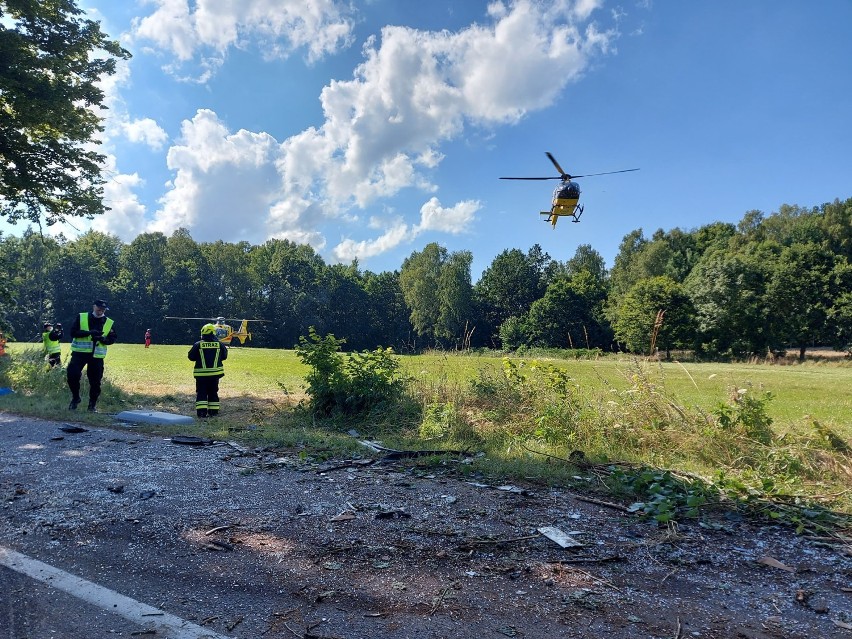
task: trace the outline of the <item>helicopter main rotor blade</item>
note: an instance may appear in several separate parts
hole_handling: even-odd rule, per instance
[[[559,176],[550,176],[548,177],[501,177],[498,179],[511,180],[558,180],[563,178]]]
[[[560,179],[565,179],[566,175],[569,180],[570,180],[572,176],[564,171],[550,152],[546,152],[547,157],[548,157],[560,174]]]
[[[621,170],[613,171],[598,173],[572,176],[570,177],[577,178],[595,176],[619,173],[635,171],[641,170],[638,168],[634,168],[632,169]]]
[[[166,316],[165,319],[169,319],[192,320],[197,320],[208,321],[212,318],[206,317],[184,317],[170,316]]]

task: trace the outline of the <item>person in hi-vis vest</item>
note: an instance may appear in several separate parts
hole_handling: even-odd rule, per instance
[[[196,405],[197,417],[201,418],[214,417],[218,415],[220,410],[220,404],[218,392],[220,379],[224,374],[223,361],[227,358],[228,348],[217,339],[216,328],[213,324],[208,323],[201,327],[201,339],[193,344],[188,354],[188,359],[195,362],[193,373],[196,385]]]
[[[67,382],[72,395],[69,409],[75,411],[80,402],[80,384],[83,368],[86,367],[89,384],[89,399],[88,410],[96,413],[96,406],[101,390],[101,382],[104,370],[104,359],[107,353],[107,346],[113,344],[117,338],[113,325],[113,320],[104,314],[110,309],[104,300],[98,299],[93,302],[93,310],[89,313],[81,313],[74,321],[71,331],[72,342],[71,347],[71,358],[67,368]]]
[[[42,340],[44,352],[47,357],[49,364],[51,368],[60,364],[61,358],[61,349],[60,340],[63,335],[62,325],[60,323],[52,324],[48,322],[43,324]]]

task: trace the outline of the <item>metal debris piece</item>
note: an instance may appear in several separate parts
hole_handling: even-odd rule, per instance
[[[581,543],[569,536],[561,530],[557,528],[548,526],[538,528],[537,531],[563,548],[575,548],[584,547]]]
[[[333,522],[346,521],[355,519],[356,517],[355,513],[351,511],[344,511],[339,514],[331,518],[329,521]]]
[[[495,488],[500,491],[509,492],[514,494],[529,495],[529,491],[518,487],[513,485],[502,485]]]
[[[211,529],[205,532],[205,536],[208,536],[214,533],[224,530],[232,528],[232,525],[221,525],[223,526],[218,526]]]
[[[389,510],[377,512],[375,516],[376,519],[383,519],[406,518],[410,518],[411,515],[400,509],[392,509],[394,510]]]
[[[381,452],[382,448],[377,443],[364,440],[359,440],[358,443],[374,452]]]
[[[196,436],[182,435],[175,435],[170,438],[171,443],[198,446],[210,445],[214,443],[213,440]]]
[[[769,556],[761,556],[757,561],[757,563],[769,566],[775,568],[783,570],[789,572],[795,572],[795,569],[791,567],[784,564],[776,559]]]

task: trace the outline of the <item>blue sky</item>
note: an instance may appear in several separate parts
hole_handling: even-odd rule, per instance
[[[89,225],[130,242],[139,232],[188,228],[195,239],[261,242],[273,237],[311,244],[328,263],[358,260],[363,270],[396,270],[407,256],[431,242],[472,253],[474,281],[502,250],[540,244],[554,259],[568,260],[580,244],[591,244],[611,266],[623,236],[635,229],[690,229],[716,221],[736,222],[752,208],[771,214],[783,203],[811,207],[852,195],[852,1],[836,0],[609,1],[357,0],[351,4],[330,0],[81,0],[80,5],[134,55],[105,85],[109,105],[102,149],[108,156],[107,201],[112,210]],[[579,225],[562,220],[554,230],[540,220],[556,182],[508,182],[497,177],[556,174],[543,152],[551,151],[568,173],[583,174],[640,167],[638,172],[580,179],[585,213]],[[74,222],[76,229],[53,227],[71,237],[90,224]]]

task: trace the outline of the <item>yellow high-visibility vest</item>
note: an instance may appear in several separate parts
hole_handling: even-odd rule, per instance
[[[94,343],[91,335],[80,337],[74,337],[71,344],[71,352],[79,352],[92,353],[95,358],[105,358],[107,351],[107,345],[100,342]],[[80,313],[80,329],[84,331],[89,331],[88,317],[89,313]],[[106,337],[109,333],[114,323],[111,318],[107,318],[103,327],[103,336]]]

